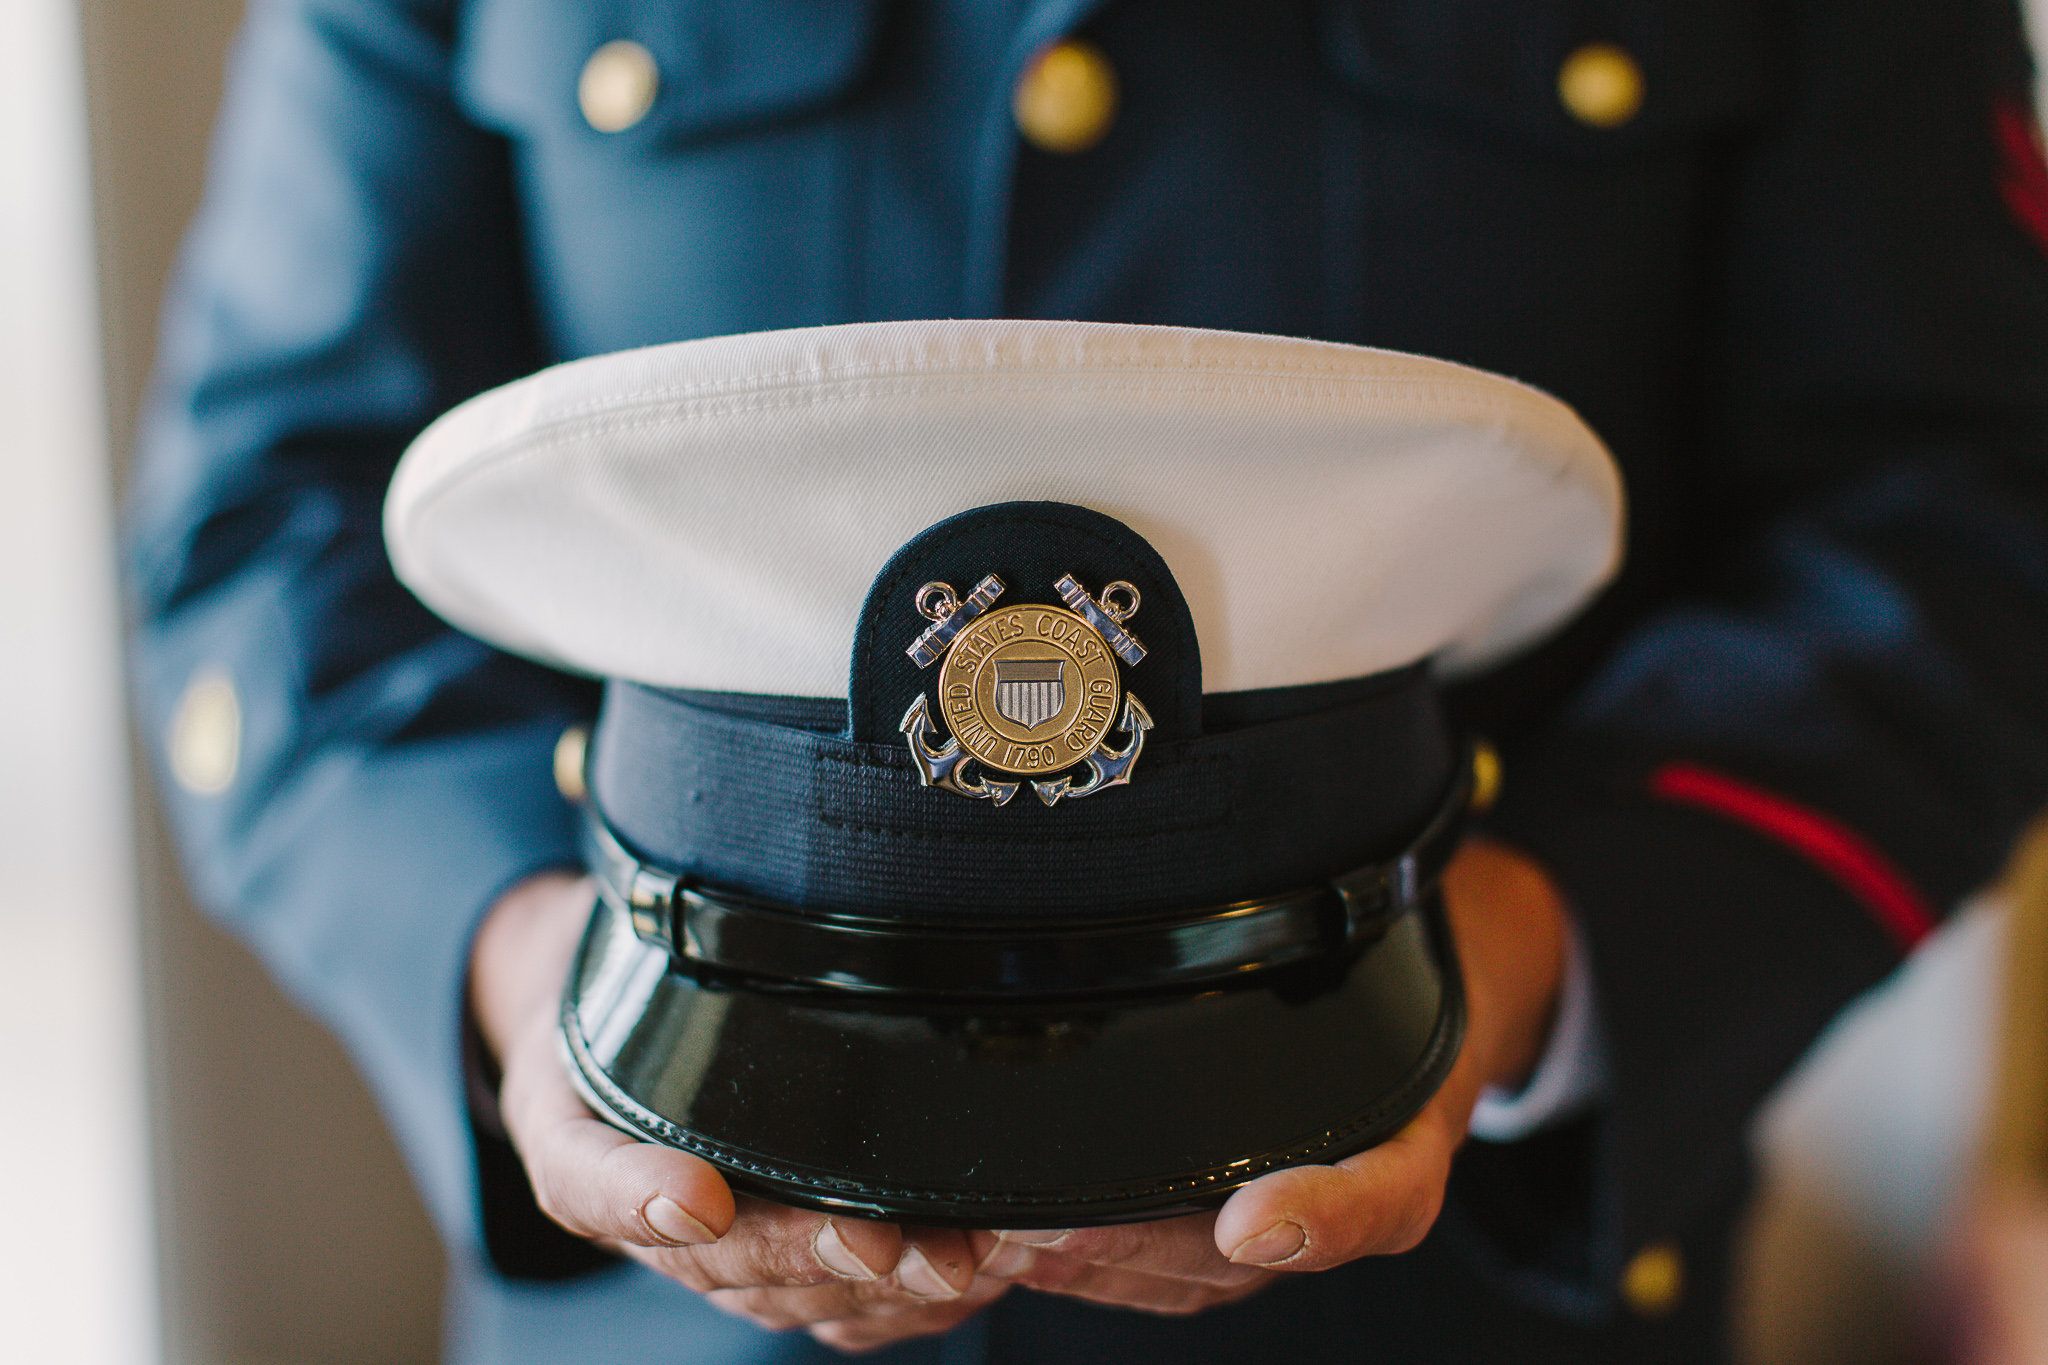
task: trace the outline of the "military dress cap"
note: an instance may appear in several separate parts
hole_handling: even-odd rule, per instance
[[[563,1050],[591,1106],[626,1131],[704,1155],[741,1187],[790,1203],[938,1224],[1045,1227],[1155,1217],[1206,1205],[1270,1169],[1343,1157],[1392,1135],[1429,1099],[1456,1055],[1464,1020],[1459,978],[1436,884],[1468,807],[1471,763],[1438,706],[1442,681],[1483,670],[1558,628],[1616,569],[1622,521],[1620,481],[1600,442],[1562,403],[1513,381],[1439,361],[1334,344],[1187,329],[1033,322],[921,322],[820,328],[682,343],[566,364],[471,400],[429,427],[403,459],[386,504],[387,541],[401,578],[444,618],[508,650],[608,680],[585,771],[587,852],[600,894],[562,1002]]]

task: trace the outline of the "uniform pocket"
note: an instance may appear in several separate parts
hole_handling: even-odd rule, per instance
[[[1777,84],[1776,51],[1770,24],[1754,0],[1636,3],[1593,0],[1319,0],[1319,38],[1327,61],[1345,81],[1385,109],[1564,153],[1597,156],[1709,137],[1753,121],[1767,109]]]
[[[456,85],[473,117],[514,137],[578,137],[634,150],[671,147],[791,117],[832,104],[860,84],[876,44],[883,0],[504,0],[476,0],[464,11]],[[636,44],[651,62],[652,102],[628,128],[600,133],[585,118],[578,88],[586,66],[601,48],[617,42]]]

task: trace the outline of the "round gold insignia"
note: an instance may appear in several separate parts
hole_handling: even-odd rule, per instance
[[[1058,607],[1033,605],[985,613],[959,634],[948,651],[937,689],[944,721],[961,746],[987,767],[1010,774],[1051,773],[1081,762],[1115,721],[1121,690],[1116,663],[1101,635],[1080,615]]]

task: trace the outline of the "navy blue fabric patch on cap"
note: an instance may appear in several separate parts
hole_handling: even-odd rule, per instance
[[[1141,697],[1154,722],[1153,739],[1165,741],[1193,738],[1201,732],[1202,692],[1199,649],[1186,601],[1162,557],[1141,536],[1113,518],[1079,506],[1053,502],[1013,502],[974,509],[933,525],[896,552],[878,575],[861,610],[851,664],[848,705],[849,737],[863,743],[895,742],[906,705],[921,692],[930,693],[936,669],[920,669],[904,651],[930,623],[917,610],[918,589],[929,582],[949,583],[963,599],[988,574],[998,575],[1005,587],[993,611],[1028,604],[1063,605],[1056,582],[1070,574],[1092,595],[1121,580],[1138,589],[1141,606],[1127,624],[1147,650],[1141,664],[1121,665],[1125,685]]]

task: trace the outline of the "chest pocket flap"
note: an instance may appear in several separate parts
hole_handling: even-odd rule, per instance
[[[1355,88],[1383,105],[1472,130],[1569,153],[1598,155],[1701,137],[1752,121],[1767,107],[1778,82],[1772,27],[1751,0],[1321,0],[1319,37],[1330,65]]]
[[[773,121],[828,104],[858,86],[874,49],[883,0],[476,0],[465,10],[457,85],[472,116],[513,136],[570,136],[650,149]],[[598,51],[618,42],[637,45],[621,73],[615,47],[611,71],[595,73],[598,79],[642,80],[652,89],[644,112],[616,131],[599,132],[586,115],[585,71]]]

